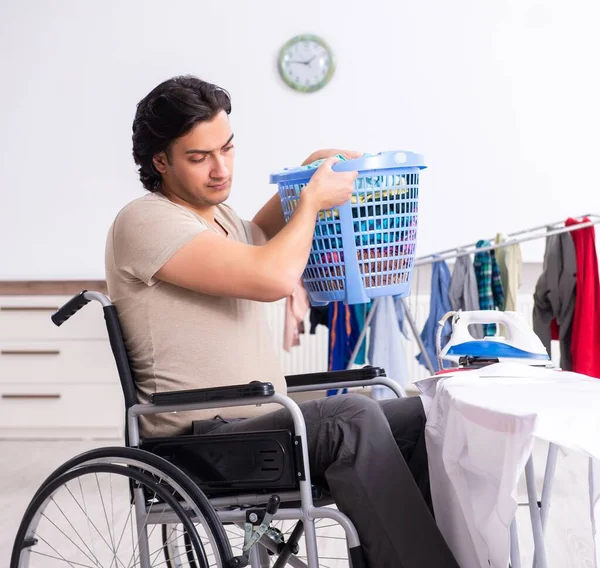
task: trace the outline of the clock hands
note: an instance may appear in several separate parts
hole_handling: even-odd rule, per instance
[[[309,60],[305,61],[289,60],[288,63],[292,63],[305,65],[309,65],[317,56],[317,55],[312,56]]]

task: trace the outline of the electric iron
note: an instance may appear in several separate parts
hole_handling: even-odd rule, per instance
[[[499,362],[521,363],[532,366],[552,367],[553,366],[543,344],[522,316],[516,312],[489,311],[460,311],[452,314],[452,331],[450,339],[440,353],[442,359],[453,361],[463,368],[469,368],[480,367]],[[469,329],[470,325],[497,324],[497,332],[504,335],[487,336],[482,339],[474,338]]]

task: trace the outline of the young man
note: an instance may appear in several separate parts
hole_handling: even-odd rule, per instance
[[[141,402],[146,402],[151,393],[247,383],[253,380],[270,381],[279,393],[286,393],[285,379],[276,357],[263,312],[264,304],[289,296],[300,278],[308,258],[318,211],[340,205],[350,198],[357,172],[332,172],[334,150],[317,151],[305,161],[327,158],[302,192],[297,209],[286,225],[277,195],[261,209],[252,222],[243,221],[224,203],[231,192],[234,158],[233,136],[228,117],[232,107],[226,91],[193,77],[177,77],[160,84],[139,103],[133,125],[133,154],[142,183],[150,193],[131,202],[119,213],[109,232],[106,250],[106,271],[109,293],[118,310]],[[418,397],[378,403],[362,395],[342,395],[300,404],[307,426],[312,479],[329,487],[339,509],[348,515],[357,527],[370,568],[453,567],[457,566],[431,515],[422,403]],[[198,433],[290,428],[292,424],[286,409],[265,405],[157,415],[141,419],[142,437],[191,433]]]

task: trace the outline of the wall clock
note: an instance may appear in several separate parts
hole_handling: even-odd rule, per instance
[[[332,77],[335,69],[335,63],[332,50],[321,38],[315,35],[299,35],[289,40],[280,50],[278,60],[278,67],[280,75],[287,85],[293,89],[305,93],[314,92],[321,89],[328,84]]]

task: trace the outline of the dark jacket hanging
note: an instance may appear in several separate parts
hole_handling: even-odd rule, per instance
[[[561,353],[561,367],[565,370],[572,370],[571,344],[572,332],[572,325],[575,306],[576,273],[577,269],[575,249],[572,237],[568,232],[548,237],[544,257],[543,271],[536,285],[534,294],[533,327],[535,332],[541,340],[550,356],[552,319],[556,319],[559,329],[559,337]]]

